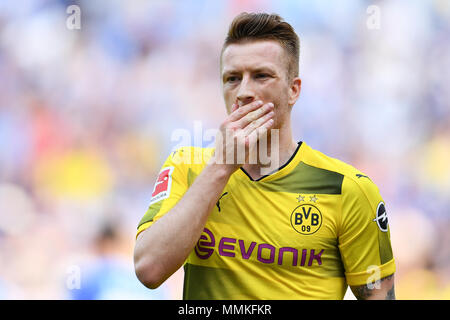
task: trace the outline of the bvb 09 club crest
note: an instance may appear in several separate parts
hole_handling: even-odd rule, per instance
[[[294,209],[292,213],[290,218],[292,227],[300,234],[309,235],[313,234],[319,230],[322,224],[322,215],[320,211],[316,206],[309,204],[302,204]]]

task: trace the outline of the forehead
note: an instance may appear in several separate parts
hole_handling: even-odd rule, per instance
[[[252,41],[228,45],[222,53],[221,66],[221,70],[222,74],[226,72],[235,71],[240,71],[250,69],[255,69],[263,67],[268,67],[274,69],[286,68],[285,62],[286,56],[283,48],[277,41],[267,40],[261,40],[259,41]]]

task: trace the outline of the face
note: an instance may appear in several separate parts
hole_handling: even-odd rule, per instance
[[[236,103],[240,107],[258,99],[265,103],[272,102],[274,105],[275,119],[274,127],[280,127],[284,122],[290,118],[290,111],[299,95],[301,82],[299,78],[290,79],[288,75],[288,63],[287,54],[283,48],[278,42],[269,40],[262,40],[228,45],[223,52],[221,64],[222,85],[224,98],[228,114],[231,112],[232,106]]]

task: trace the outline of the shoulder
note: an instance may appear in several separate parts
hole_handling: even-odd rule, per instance
[[[190,146],[183,146],[174,149],[170,153],[166,160],[166,164],[179,167],[191,168],[198,167],[203,167],[210,159],[214,152],[214,148],[206,148]]]
[[[350,164],[336,158],[331,157],[306,145],[304,156],[302,160],[305,164],[336,173],[342,177],[341,191],[344,196],[350,194],[354,196],[366,197],[370,202],[379,200],[379,190],[377,186],[367,174],[361,171]]]

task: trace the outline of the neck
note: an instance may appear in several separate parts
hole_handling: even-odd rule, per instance
[[[292,139],[292,132],[290,122],[282,124],[281,128],[271,130],[271,131],[267,136],[267,142],[259,140],[257,146],[257,164],[245,164],[241,167],[255,180],[276,170],[287,162],[291,157],[299,144]]]

